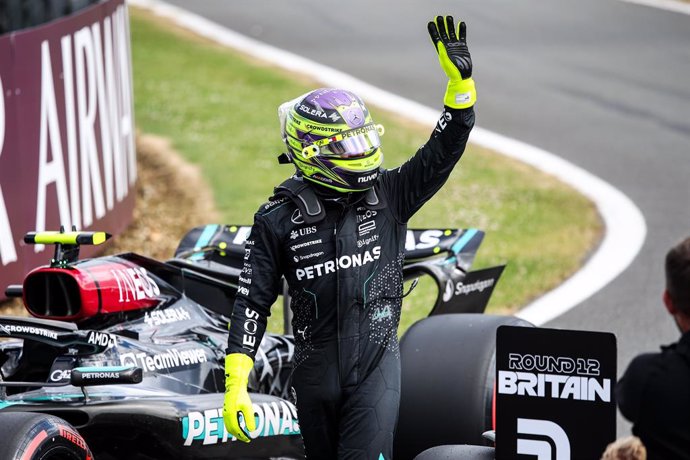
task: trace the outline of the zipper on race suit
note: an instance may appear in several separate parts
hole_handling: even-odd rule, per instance
[[[341,339],[341,333],[340,314],[341,307],[340,296],[340,271],[336,269],[336,321],[338,368],[338,381],[342,386],[342,380]],[[342,228],[344,224],[344,218],[347,208],[347,204],[337,201],[338,204],[342,206],[338,219],[335,224],[334,229],[335,254],[336,264],[340,255],[339,232]]]

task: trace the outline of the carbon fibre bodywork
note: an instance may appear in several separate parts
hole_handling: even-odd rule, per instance
[[[4,412],[25,411],[45,413],[65,419],[79,431],[98,460],[174,458],[184,459],[304,457],[296,410],[289,395],[294,345],[292,334],[264,336],[248,383],[258,425],[250,445],[238,442],[226,432],[222,419],[225,347],[228,319],[242,265],[247,227],[214,225],[193,229],[182,241],[174,259],[162,262],[131,253],[63,263],[37,269],[26,276],[22,291],[26,307],[35,318],[0,317],[0,356],[0,421]],[[476,230],[410,230],[405,275],[407,280],[427,273],[437,282],[439,295],[431,310],[435,312],[483,309],[501,272],[468,271],[484,233]],[[98,384],[98,377],[117,379],[118,369],[137,368],[143,370],[140,384]],[[96,382],[88,386],[74,386],[70,375],[75,368],[95,369]],[[475,280],[477,272],[491,281]],[[478,289],[461,289],[474,284]]]
[[[292,348],[292,337],[267,335],[250,380],[250,386],[259,424],[250,445],[237,442],[224,430],[222,419],[224,380],[224,345],[227,334],[227,317],[199,305],[173,286],[185,278],[181,269],[132,255],[85,260],[74,264],[75,269],[94,270],[93,265],[113,264],[142,268],[159,290],[155,307],[82,320],[77,328],[71,323],[31,318],[0,318],[0,335],[18,338],[0,342],[0,352],[6,395],[0,401],[0,411],[33,411],[55,415],[73,424],[84,437],[97,458],[191,458],[300,457],[302,450],[295,408],[287,398]],[[85,391],[70,384],[70,372],[77,367],[106,368],[134,366],[143,369],[143,381],[135,385],[111,385],[88,387]],[[22,382],[45,382],[50,386],[14,385]]]

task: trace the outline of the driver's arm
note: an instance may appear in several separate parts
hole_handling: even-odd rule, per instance
[[[255,355],[265,332],[270,309],[279,292],[282,271],[279,241],[261,213],[256,213],[253,227],[245,245],[245,255],[236,298],[229,326],[229,332],[225,363],[225,394],[223,410],[224,423],[229,433],[244,442],[250,442],[250,433],[256,429],[253,406],[247,390],[248,377],[253,367]]]
[[[279,242],[273,231],[263,215],[256,213],[251,231],[245,244],[245,253],[242,271],[239,278],[238,288],[229,327],[227,353],[243,353],[253,359],[266,329],[267,319],[270,314],[270,308],[280,292],[282,268]]]
[[[461,22],[456,29],[452,16],[437,16],[434,21],[428,23],[429,34],[438,54],[439,62],[448,79],[444,101],[444,110],[428,142],[418,150],[414,156],[396,170],[389,170],[384,173],[381,181],[391,207],[400,222],[406,223],[419,208],[438,191],[445,182],[463,153],[471,130],[474,124],[474,113],[473,109],[476,99],[475,85],[472,76],[472,61],[466,42],[466,24]]]
[[[474,124],[474,113],[473,108],[461,109],[455,109],[446,106],[444,111],[427,143],[422,146],[411,158],[398,168],[385,171],[382,176],[381,182],[387,193],[389,204],[400,222],[405,223],[443,186],[463,153],[471,130]]]

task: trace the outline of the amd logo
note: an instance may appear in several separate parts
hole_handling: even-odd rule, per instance
[[[565,431],[557,424],[551,421],[535,419],[517,418],[517,454],[535,456],[537,460],[570,460],[571,456],[571,452],[569,439]]]
[[[93,331],[89,333],[88,339],[88,343],[92,344],[96,344],[105,347],[110,348],[117,345],[117,340],[116,336],[103,332]]]

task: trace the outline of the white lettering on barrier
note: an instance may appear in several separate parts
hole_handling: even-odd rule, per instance
[[[105,184],[106,205],[108,209],[112,209],[114,204],[113,195],[113,153],[108,125],[108,114],[107,110],[108,102],[105,95],[104,68],[103,52],[100,28],[100,23],[94,23],[91,27],[91,32],[93,39],[93,46],[95,66],[95,76],[97,96],[99,101],[98,108],[98,112],[100,124],[101,142],[101,155],[103,162],[103,168]]]
[[[2,80],[2,76],[0,73],[0,95],[3,97],[0,97],[0,154],[1,156],[4,145],[5,125],[5,115],[4,92],[4,86]]]
[[[126,160],[128,164],[129,185],[133,185],[136,180],[136,152],[134,142],[134,133],[132,128],[134,124],[133,115],[132,93],[131,86],[132,79],[131,72],[131,51],[129,45],[129,39],[130,35],[128,19],[129,15],[126,3],[119,7],[113,16],[117,24],[116,31],[113,40],[115,41],[117,50],[117,60],[119,72],[119,80],[121,84],[120,101],[121,112],[120,125],[121,130],[120,134],[122,142],[126,145]]]
[[[62,37],[61,42],[63,77],[63,87],[65,99],[65,113],[66,127],[67,149],[69,168],[69,180],[70,200],[72,223],[77,229],[82,228],[81,219],[81,202],[79,184],[78,154],[77,143],[74,98],[74,81],[72,65],[73,60],[72,45],[72,38],[70,34]]]
[[[65,133],[61,132],[53,78],[59,76],[53,71],[49,41],[41,43],[41,97],[38,189],[35,230],[45,230],[47,194],[55,183],[60,224],[68,228],[73,225],[79,228],[87,227],[100,218],[128,195],[130,187],[136,181],[136,156],[132,123],[131,76],[126,5],[120,5],[111,16],[104,19],[102,29],[100,22],[84,27],[71,35],[61,37],[62,73],[64,96]],[[0,253],[4,265],[17,258],[14,248],[9,249],[5,232],[4,202],[0,193]],[[66,176],[61,137],[65,135],[69,170]],[[43,245],[35,245],[36,252],[43,250]]]
[[[36,215],[35,231],[45,231],[46,201],[49,186],[54,183],[57,193],[57,200],[60,222],[67,228],[71,228],[71,222],[63,158],[62,146],[53,81],[53,76],[49,44],[47,40],[41,43],[41,96],[38,175]],[[43,251],[43,245],[35,245],[35,252]],[[48,161],[48,144],[49,140],[52,160]]]
[[[17,255],[13,240],[12,231],[0,183],[0,264],[4,266],[17,260]],[[5,127],[5,118],[4,91],[2,80],[0,75],[0,157],[2,154],[4,145]]]
[[[92,204],[95,209],[96,219],[105,216],[105,209],[100,170],[95,134],[96,102],[96,81],[93,37],[89,27],[85,27],[74,33],[74,38],[76,73],[77,105],[80,146],[81,186],[82,198],[83,226],[88,227],[93,223]]]
[[[111,183],[115,182],[115,198],[119,203],[127,194],[127,167],[126,160],[123,156],[123,146],[119,130],[118,115],[119,102],[118,97],[118,89],[116,80],[115,65],[113,47],[113,35],[110,18],[106,18],[104,22],[105,79],[107,104],[108,111],[106,132],[102,133],[111,139],[112,151],[112,170],[108,160],[104,158],[104,171],[106,178],[106,196],[112,196]],[[114,174],[114,180],[110,177],[109,173]],[[107,202],[110,210],[110,201],[107,197]]]

